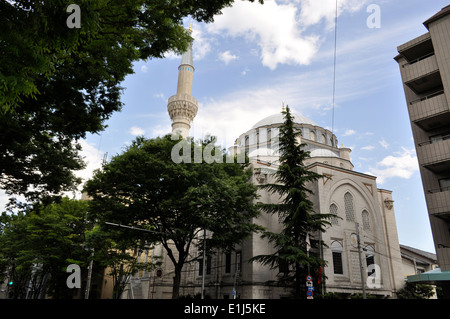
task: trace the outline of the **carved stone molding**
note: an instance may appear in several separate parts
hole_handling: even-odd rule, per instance
[[[184,117],[192,121],[196,115],[198,110],[198,106],[194,102],[185,100],[171,100],[168,105],[168,109],[169,115],[172,120],[176,117]]]
[[[391,199],[385,199],[384,201],[385,207],[389,210],[391,210],[393,207],[393,203],[395,202]]]

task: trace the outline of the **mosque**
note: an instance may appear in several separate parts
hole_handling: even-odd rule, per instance
[[[327,263],[323,270],[326,280],[325,291],[347,294],[362,293],[363,287],[366,293],[383,298],[395,298],[396,291],[403,287],[404,281],[399,243],[394,210],[392,192],[377,187],[376,177],[355,171],[351,160],[349,148],[339,147],[337,138],[333,133],[300,114],[293,114],[296,129],[301,131],[300,141],[306,144],[305,148],[312,156],[304,162],[308,169],[326,176],[309,186],[314,194],[311,198],[316,212],[336,214],[331,225],[323,234],[311,234],[327,245],[318,252]],[[273,247],[258,234],[254,234],[232,253],[219,252],[205,262],[206,270],[201,263],[192,263],[185,266],[179,296],[192,296],[201,293],[203,287],[205,296],[218,299],[237,298],[258,299],[289,298],[290,291],[277,284],[279,272],[256,262],[247,262],[253,256],[273,253]],[[273,182],[278,163],[277,141],[280,127],[285,119],[283,113],[279,112],[260,120],[236,139],[235,145],[229,148],[230,155],[248,152],[253,171],[252,182],[257,185]],[[192,47],[182,57],[179,69],[177,93],[168,99],[168,112],[172,121],[172,133],[188,137],[191,124],[198,112],[198,102],[192,95],[193,74],[195,70],[193,62]],[[173,267],[162,247],[157,246],[151,253],[162,258],[162,265],[158,276],[153,279],[152,298],[171,298]],[[273,231],[282,230],[277,216],[262,213],[255,222]],[[277,203],[279,196],[259,189],[260,201],[266,203]]]

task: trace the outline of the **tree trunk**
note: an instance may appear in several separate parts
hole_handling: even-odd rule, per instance
[[[172,299],[178,299],[179,297],[179,293],[181,281],[181,272],[183,267],[182,263],[180,267],[180,263],[176,263],[178,264],[175,267],[175,274],[173,278],[173,282]]]

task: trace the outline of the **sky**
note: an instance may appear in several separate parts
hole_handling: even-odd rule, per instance
[[[398,53],[396,47],[428,31],[422,23],[450,3],[442,0],[338,0],[335,83],[334,76],[335,19],[335,0],[265,0],[264,5],[237,0],[232,7],[224,9],[222,15],[217,16],[212,24],[199,23],[189,18],[184,21],[186,28],[192,23],[195,74],[192,95],[199,100],[199,109],[191,128],[191,135],[199,139],[209,134],[216,136],[223,147],[231,146],[237,137],[263,118],[281,111],[283,101],[295,112],[307,117],[321,126],[333,131],[341,145],[352,148],[351,158],[355,171],[377,176],[377,187],[393,191],[394,206],[400,243],[430,252],[435,252],[399,68],[394,58]],[[89,135],[81,143],[87,166],[79,175],[87,180],[106,154],[108,159],[122,152],[138,134],[150,138],[171,133],[171,124],[167,109],[167,99],[176,93],[178,69],[181,57],[169,51],[164,58],[139,61],[134,64],[134,74],[128,76],[123,83],[123,110],[114,114],[107,122],[108,127],[101,134]],[[333,100],[333,82],[335,94]]]

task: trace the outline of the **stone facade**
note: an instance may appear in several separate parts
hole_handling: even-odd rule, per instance
[[[350,155],[351,149],[337,146],[337,139],[334,134],[300,115],[295,115],[295,127],[302,132],[301,142],[306,144],[305,149],[310,152],[311,158],[305,163],[310,170],[327,176],[308,186],[315,193],[311,198],[316,212],[325,213],[333,213],[338,216],[324,234],[311,234],[312,238],[323,241],[327,246],[318,253],[328,262],[322,271],[328,278],[325,282],[325,291],[349,294],[362,292],[361,273],[358,251],[354,239],[357,226],[360,235],[363,275],[366,292],[381,297],[395,297],[395,292],[403,286],[402,265],[392,196],[392,192],[377,188],[376,177],[353,171]],[[204,284],[206,296],[213,298],[232,298],[236,297],[254,299],[281,298],[290,297],[290,291],[278,285],[278,270],[273,270],[256,262],[248,263],[249,259],[257,255],[273,253],[274,247],[255,233],[231,253],[218,252],[212,258],[207,260],[205,270],[199,262],[188,264],[184,269],[180,295],[195,295],[201,293],[203,271],[205,271]],[[278,140],[279,128],[283,121],[283,113],[278,113],[259,122],[248,131],[239,136],[235,145],[229,148],[230,155],[247,151],[254,171],[252,182],[257,185],[273,182],[278,163]],[[173,272],[171,263],[160,246],[153,253],[163,258],[162,278],[156,278],[154,285],[154,298],[170,298],[171,294]],[[273,231],[281,231],[278,216],[263,214],[254,222]],[[278,203],[280,199],[278,195],[259,189],[260,201],[266,203]],[[192,256],[196,256],[197,252],[192,250]],[[373,268],[377,277],[375,281]]]

